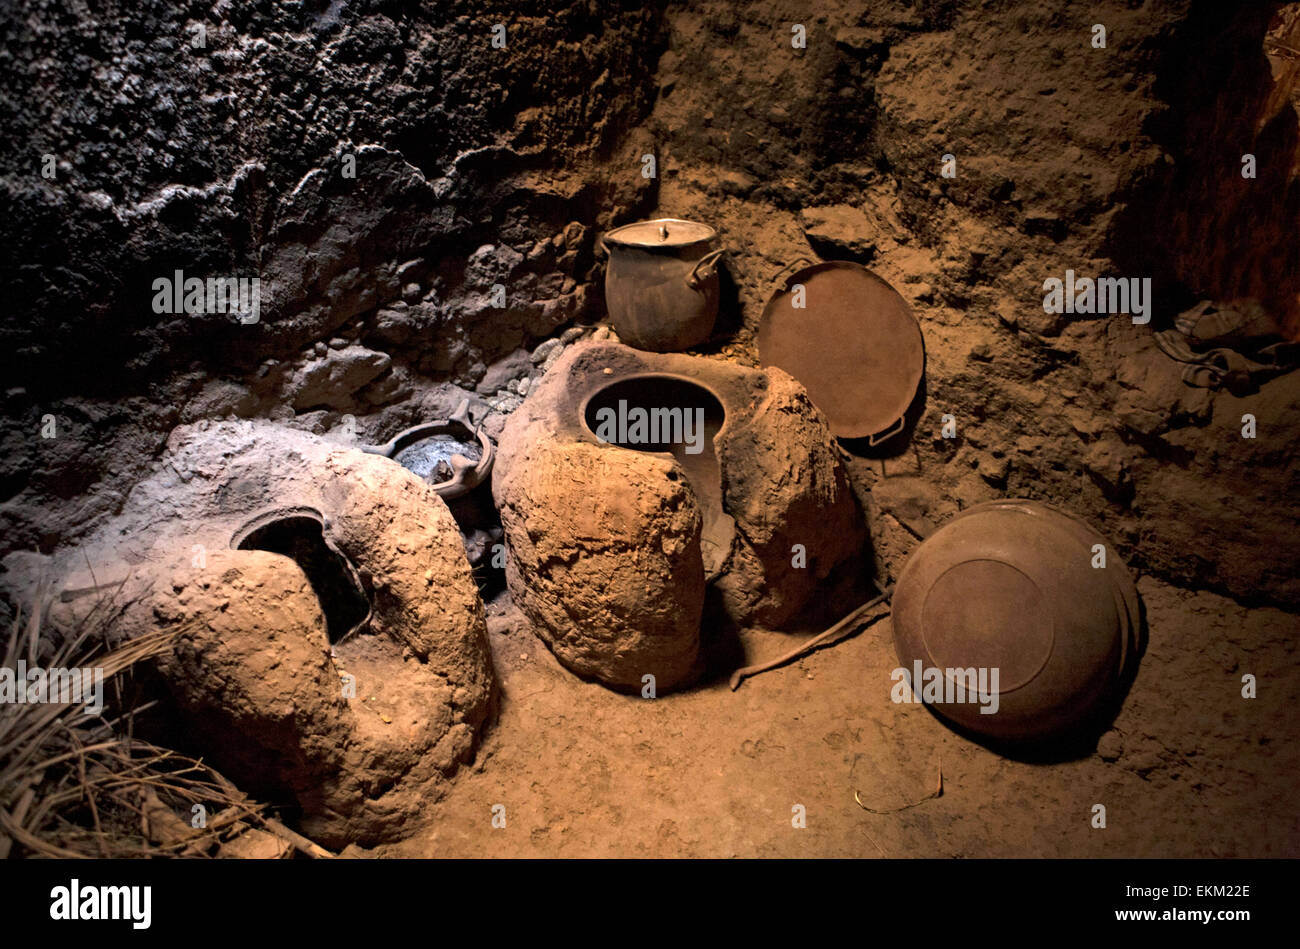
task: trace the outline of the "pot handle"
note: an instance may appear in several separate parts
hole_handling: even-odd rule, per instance
[[[713,275],[711,271],[702,276],[700,272],[702,268],[715,268],[717,262],[726,252],[726,248],[721,248],[705,255],[698,260],[684,280],[691,290],[698,290],[704,280]]]
[[[893,437],[903,430],[905,423],[905,416],[898,419],[889,429],[884,432],[869,436],[867,442],[869,447],[873,447]]]
[[[811,266],[818,262],[813,259],[805,256],[799,256],[792,259],[773,274],[771,281],[776,282],[790,271],[796,268],[796,266],[801,264]]]

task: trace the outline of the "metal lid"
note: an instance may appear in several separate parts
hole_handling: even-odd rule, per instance
[[[717,236],[716,229],[704,224],[680,219],[666,218],[633,223],[616,228],[605,235],[603,240],[608,244],[644,248],[679,248],[710,240]]]

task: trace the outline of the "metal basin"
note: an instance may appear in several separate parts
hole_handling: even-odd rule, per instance
[[[496,447],[481,427],[481,420],[476,423],[471,419],[468,400],[464,400],[449,418],[430,422],[406,429],[385,444],[360,446],[362,451],[385,456],[397,462],[423,479],[446,501],[466,495],[485,480],[492,471]]]
[[[1042,739],[1083,725],[1112,695],[1134,650],[1139,621],[1136,591],[1109,543],[1106,570],[1092,567],[1092,543],[1104,541],[1086,524],[1031,501],[1004,501],[978,506],[954,518],[919,546],[900,573],[893,602],[895,644],[904,669],[940,670],[943,695],[926,703],[957,726],[990,739],[1017,741]],[[971,670],[997,672],[995,696],[964,696],[948,683],[969,683]],[[923,682],[912,686],[921,693]]]

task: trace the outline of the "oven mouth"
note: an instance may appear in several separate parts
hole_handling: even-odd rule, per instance
[[[726,413],[718,396],[709,388],[690,378],[666,373],[643,373],[621,377],[603,384],[583,400],[580,412],[585,431],[601,442],[643,452],[665,452],[677,455],[713,455],[713,440],[725,427]]]
[[[344,642],[368,626],[371,615],[370,600],[356,567],[326,535],[326,518],[317,510],[307,507],[292,507],[265,512],[248,521],[232,538],[231,547],[238,550],[261,550],[286,556],[295,561],[303,571],[320,604],[325,619],[328,642],[332,646]]]

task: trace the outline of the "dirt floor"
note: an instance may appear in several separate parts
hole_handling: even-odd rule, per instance
[[[1292,783],[1300,768],[1300,747],[1282,740],[1300,696],[1299,618],[1273,610],[1247,610],[1211,593],[1193,593],[1144,577],[1138,585],[1149,616],[1150,640],[1136,681],[1113,727],[1090,754],[1054,764],[1010,760],[953,733],[922,706],[891,703],[889,672],[897,664],[887,616],[849,640],[730,689],[725,679],[652,700],[616,693],[568,674],[533,636],[504,596],[489,608],[490,639],[503,693],[499,719],[471,768],[464,770],[424,827],[404,842],[370,851],[384,856],[1021,857],[1082,856],[1295,856],[1300,853],[1300,814]],[[793,641],[788,634],[754,633],[744,637],[745,657],[758,661],[781,654]],[[1241,676],[1254,670],[1260,682],[1257,699],[1241,698]],[[1094,804],[1106,807],[1106,828],[1092,827]],[[493,807],[504,804],[505,827],[493,827]],[[795,828],[796,804],[806,810],[806,828]],[[941,773],[943,795],[926,800]]]

